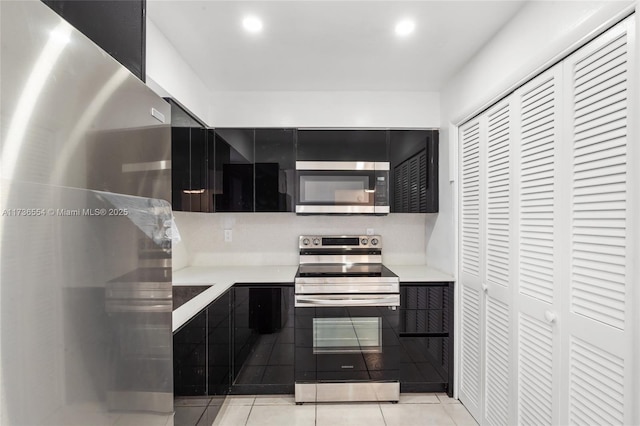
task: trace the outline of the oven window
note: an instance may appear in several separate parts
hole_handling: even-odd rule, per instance
[[[299,182],[300,186],[300,201],[304,203],[353,204],[370,204],[373,193],[369,191],[370,185],[369,176],[365,175],[342,176],[320,175],[302,175]]]
[[[349,317],[345,318],[313,318],[313,354],[332,353],[382,353],[382,330],[380,317]]]

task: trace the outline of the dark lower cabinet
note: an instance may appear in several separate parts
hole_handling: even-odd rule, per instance
[[[401,303],[399,329],[401,351],[400,362],[401,392],[446,392],[452,397],[453,386],[453,283],[447,282],[435,282],[433,283],[400,283]]]
[[[227,394],[229,390],[230,380],[231,357],[229,351],[231,338],[230,333],[230,307],[231,289],[194,317],[174,334],[174,396],[181,396],[218,395]]]
[[[233,347],[234,355],[231,394],[271,394],[294,393],[294,349],[293,286],[270,286],[262,284],[260,285],[236,285],[234,289],[233,320],[234,320]]]
[[[207,308],[208,327],[208,339],[207,343],[208,351],[207,361],[208,395],[222,395],[228,393],[231,374],[231,356],[229,351],[231,340],[231,327],[232,318],[230,314],[232,291],[231,289],[214,302]]]
[[[207,395],[207,310],[203,310],[180,329],[173,337],[174,351],[174,396],[190,396]]]
[[[174,334],[174,396],[191,396],[235,394],[271,394],[294,393],[294,372],[293,285],[275,285],[235,285],[194,317]]]

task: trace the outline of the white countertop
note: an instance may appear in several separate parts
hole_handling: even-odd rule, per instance
[[[184,268],[173,272],[173,286],[188,285],[212,285],[209,289],[201,293],[173,311],[172,322],[173,333],[194,316],[235,284],[240,283],[272,284],[277,283],[293,283],[298,266],[232,266],[226,267],[214,266],[210,267],[198,266]]]
[[[270,284],[279,283],[293,283],[299,265],[288,266],[277,265],[273,266],[197,266],[187,267],[173,272],[173,286],[190,285],[212,285],[206,290],[173,311],[172,328],[174,332],[235,284],[240,283]],[[431,282],[454,281],[452,276],[423,265],[384,265],[399,276],[401,282]]]
[[[385,264],[386,267],[399,276],[400,282],[446,282],[455,281],[453,276],[432,268],[430,268],[426,265],[401,265]]]

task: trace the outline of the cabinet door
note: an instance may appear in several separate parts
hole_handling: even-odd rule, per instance
[[[401,300],[399,329],[400,343],[400,370],[401,392],[441,392],[445,391],[452,395],[453,387],[453,366],[452,362],[453,350],[453,338],[451,326],[453,317],[452,304],[453,291],[450,283],[440,283],[406,284],[402,283],[400,288]]]
[[[227,394],[230,388],[231,358],[230,348],[231,344],[231,314],[230,309],[231,291],[227,291],[207,308],[207,342],[208,354],[207,358],[208,384],[208,395],[215,395]]]
[[[196,212],[206,212],[208,207],[207,202],[206,188],[207,180],[207,157],[206,153],[207,145],[206,141],[207,129],[200,127],[192,127],[190,131],[190,191],[191,207],[189,211]]]
[[[254,208],[254,129],[215,129],[215,170],[214,183],[215,211],[220,212],[252,212]]]
[[[295,181],[294,129],[255,129],[255,212],[292,212]]]
[[[139,0],[120,1],[100,0],[96,1],[60,0],[44,0],[46,4],[127,68],[137,77],[144,82],[146,77],[145,70],[145,1]]]
[[[291,393],[294,389],[294,339],[293,316],[293,286],[280,286],[274,287],[263,285],[257,286],[234,286],[235,297],[234,308],[234,344],[234,369],[232,393],[241,394],[267,393],[272,394]]]
[[[190,191],[190,128],[186,127],[174,127],[171,129],[172,139],[171,145],[172,157],[172,209],[176,211],[191,211],[191,199],[185,191]]]
[[[198,314],[179,330],[174,335],[173,348],[174,346],[174,394],[177,396],[186,396],[207,395],[207,312],[205,310]]]
[[[425,130],[394,130],[389,132],[390,173],[391,213],[425,213],[438,211],[438,144],[437,131]]]
[[[387,136],[387,131],[381,130],[298,130],[297,161],[377,161],[381,162],[388,161]]]

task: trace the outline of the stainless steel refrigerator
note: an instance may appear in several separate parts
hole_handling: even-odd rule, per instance
[[[1,1],[0,6],[1,53],[0,96],[1,175],[0,188],[0,425],[62,424],[167,424],[172,421],[173,399],[171,311],[171,187],[170,106],[101,49],[39,1]]]

